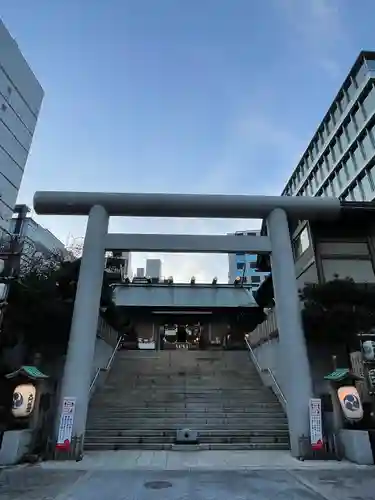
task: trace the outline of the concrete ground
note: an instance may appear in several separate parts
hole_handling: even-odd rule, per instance
[[[81,462],[49,463],[33,466],[5,468],[0,471],[0,500],[198,500],[325,500],[375,500],[375,468],[355,466],[346,462],[298,462],[281,453],[236,452],[114,452],[91,454]]]

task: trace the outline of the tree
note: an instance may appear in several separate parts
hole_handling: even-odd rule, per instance
[[[335,279],[329,282],[321,284],[307,284],[300,293],[300,298],[303,304],[302,312],[305,334],[308,339],[312,339],[317,342],[321,341],[327,343],[346,343],[348,347],[358,347],[357,333],[366,332],[375,327],[375,285],[355,283],[352,279]]]
[[[39,352],[50,355],[54,353],[58,355],[65,352],[68,342],[80,265],[80,259],[67,262],[59,262],[51,256],[48,260],[45,256],[42,260],[34,260],[25,273],[21,275],[11,283],[8,299],[8,303],[3,322],[2,344],[15,345],[21,343],[25,345],[28,352]],[[116,308],[112,300],[112,292],[108,278],[104,272],[100,309],[100,314],[104,315],[107,322],[116,329],[120,329],[125,320]]]

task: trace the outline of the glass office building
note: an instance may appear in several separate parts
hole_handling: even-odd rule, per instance
[[[268,274],[257,270],[257,254],[241,253],[237,253],[235,254],[228,254],[229,262],[228,282],[233,283],[237,277],[241,278],[245,278],[245,282],[250,286],[253,291],[257,290],[264,279]],[[240,231],[233,233],[237,236],[247,235],[254,236],[259,236],[260,231]]]
[[[0,237],[2,228],[8,232],[11,221],[33,137],[44,94],[43,90],[23,56],[17,44],[0,19]]]
[[[301,159],[285,187],[282,194],[288,196],[317,196],[338,197],[343,200],[350,201],[367,201],[375,199],[375,52],[361,52]]]

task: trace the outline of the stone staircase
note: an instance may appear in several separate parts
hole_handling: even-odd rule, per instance
[[[199,431],[199,441],[202,448],[211,449],[289,449],[287,419],[280,404],[271,390],[263,385],[257,372],[246,351],[193,351],[177,350],[173,351],[119,351],[103,388],[97,390],[92,399],[89,410],[85,442],[85,450],[152,449],[174,449],[177,429],[186,428]]]

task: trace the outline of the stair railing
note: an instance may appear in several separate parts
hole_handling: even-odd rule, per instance
[[[257,358],[250,344],[249,340],[245,336],[245,341],[252,360],[261,378],[263,378],[262,376],[265,372],[271,380],[273,389],[276,395],[285,409],[286,409],[287,401],[279,384],[277,381],[273,372],[270,368],[262,368],[259,363]]]
[[[101,369],[101,367],[97,369],[92,381],[90,385],[89,391],[90,395],[95,386],[97,380],[99,376],[102,371],[109,371],[112,365],[115,356],[121,343],[121,337],[120,337],[117,342],[115,347],[105,367]]]

